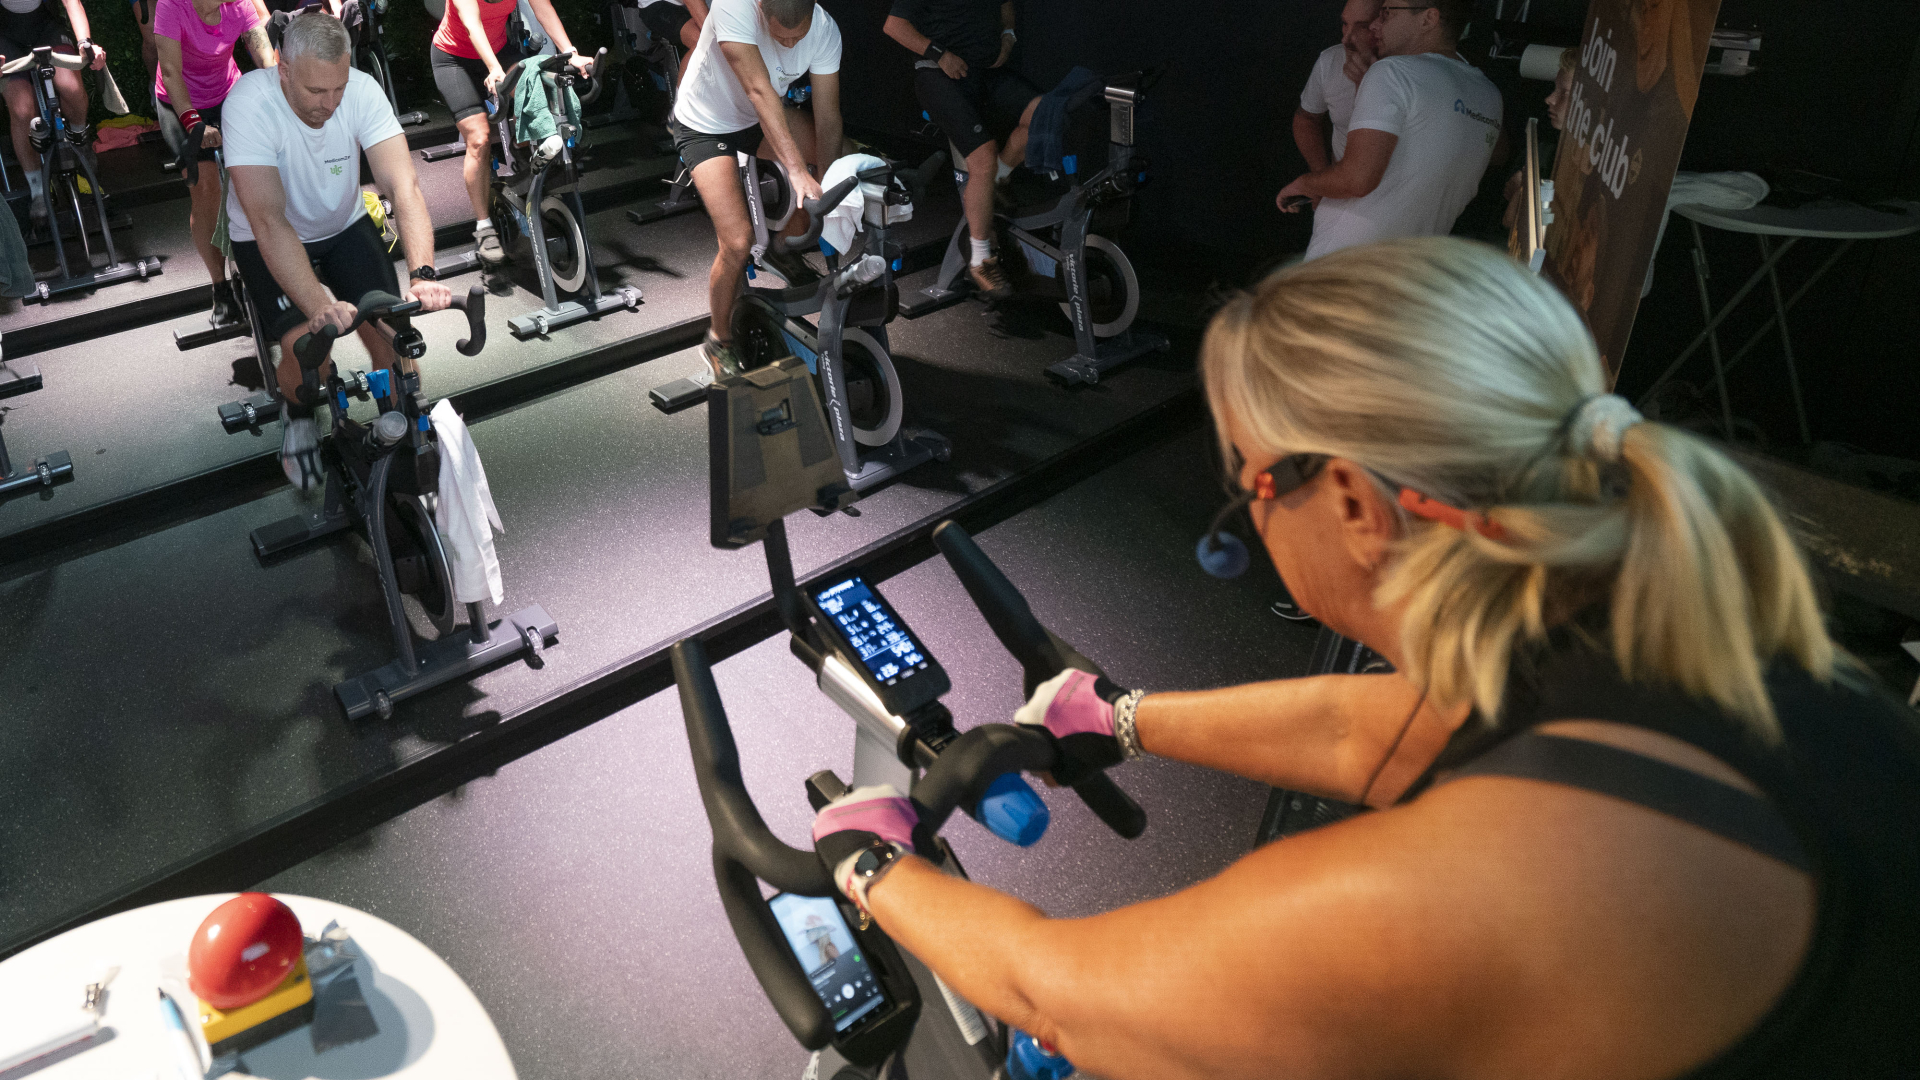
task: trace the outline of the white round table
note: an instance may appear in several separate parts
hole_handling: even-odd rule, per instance
[[[408,934],[376,916],[325,900],[280,894],[299,919],[306,935],[316,936],[335,920],[352,936],[356,974],[380,1030],[377,1037],[315,1055],[305,1026],[241,1054],[242,1075],[274,1080],[367,1080],[382,1077],[517,1080],[509,1055],[484,1008],[458,975],[437,955]],[[0,1025],[18,1010],[51,1000],[81,1001],[84,986],[99,968],[118,964],[121,970],[107,990],[101,1026],[112,1029],[89,1046],[27,1075],[36,1080],[133,1080],[150,1077],[169,1060],[157,994],[164,960],[181,957],[203,918],[232,894],[179,899],[111,916],[48,940],[0,964]]]
[[[1790,310],[1857,242],[1892,239],[1920,233],[1920,203],[1900,202],[1878,209],[1829,198],[1792,208],[1763,205],[1738,210],[1686,204],[1673,205],[1672,212],[1688,219],[1694,244],[1694,269],[1705,327],[1641,396],[1642,405],[1679,370],[1703,343],[1708,345],[1721,404],[1724,434],[1730,441],[1735,433],[1726,372],[1748,355],[1769,331],[1777,328],[1802,442],[1813,443],[1786,318]],[[1716,314],[1709,290],[1709,272],[1701,226],[1756,236],[1761,257],[1761,264]],[[1717,329],[1762,281],[1769,283],[1775,311],[1731,358],[1724,358]],[[1837,248],[1800,285],[1790,298],[1785,296],[1775,267],[1802,239],[1839,241]],[[1785,238],[1776,248],[1769,238]]]

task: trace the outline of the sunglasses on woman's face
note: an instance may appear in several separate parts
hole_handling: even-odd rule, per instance
[[[1255,476],[1252,490],[1242,488],[1240,493],[1216,515],[1207,535],[1211,537],[1220,532],[1231,514],[1257,500],[1270,501],[1284,497],[1303,487],[1319,473],[1329,459],[1329,455],[1302,453],[1284,456],[1273,465]],[[1237,487],[1241,461],[1237,452],[1235,456],[1234,483]]]

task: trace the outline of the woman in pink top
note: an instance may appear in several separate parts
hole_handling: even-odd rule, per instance
[[[208,163],[221,143],[219,127],[221,105],[240,76],[234,57],[236,43],[245,40],[256,66],[271,67],[277,62],[266,33],[266,15],[258,0],[156,0],[154,32],[159,62],[155,91],[163,134],[178,160],[184,163],[191,152]],[[214,283],[212,321],[215,326],[230,322],[238,316],[226,278],[224,257],[211,242],[221,200],[221,181],[216,168],[201,168],[193,191],[190,225],[194,243]],[[196,123],[206,124],[198,146],[188,146],[189,133]]]

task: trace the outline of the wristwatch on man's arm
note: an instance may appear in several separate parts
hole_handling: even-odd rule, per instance
[[[425,264],[409,271],[409,282],[418,280],[438,281],[437,271],[433,265]]]

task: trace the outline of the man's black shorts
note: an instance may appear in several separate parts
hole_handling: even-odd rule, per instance
[[[456,123],[468,117],[485,112],[487,67],[484,61],[454,56],[435,46],[430,46],[431,64],[435,84]],[[523,57],[514,45],[510,44],[495,56],[504,71]]]
[[[681,28],[691,21],[691,15],[683,5],[659,0],[640,8],[641,19],[650,32],[684,51],[685,47],[680,37]]]
[[[764,133],[758,124],[742,131],[713,135],[697,132],[670,117],[668,124],[668,130],[683,163],[690,169],[698,167],[701,163],[716,157],[729,156],[742,151],[750,153],[757,151]]]
[[[73,52],[73,41],[61,20],[55,17],[49,6],[54,0],[46,0],[41,6],[30,12],[22,14],[0,8],[0,55],[11,61],[26,56],[36,47],[51,46],[62,52]],[[31,68],[9,78],[22,79],[31,77]]]
[[[188,133],[173,108],[165,102],[155,101],[160,129],[165,141],[177,160],[183,160],[187,150]],[[198,109],[204,122],[210,127],[219,128],[221,119],[221,103],[208,106],[203,106]],[[214,161],[218,148],[209,148],[204,146],[199,146],[197,156],[199,161]]]
[[[399,286],[393,256],[388,252],[370,218],[362,216],[338,235],[303,245],[320,281],[330,289],[336,299],[356,303],[367,293],[381,290],[398,296]],[[256,241],[233,241],[233,257],[239,269],[254,311],[263,324],[263,336],[270,342],[277,342],[287,333],[309,320],[288,298],[268,268]]]
[[[951,140],[964,158],[989,141],[1002,143],[1016,127],[1028,104],[1043,93],[1012,68],[972,68],[963,79],[952,79],[937,67],[915,67],[915,95],[931,120]]]

